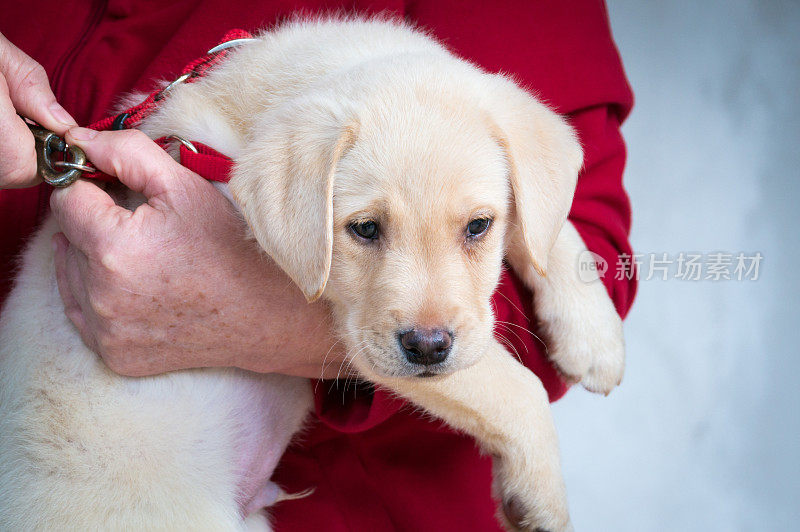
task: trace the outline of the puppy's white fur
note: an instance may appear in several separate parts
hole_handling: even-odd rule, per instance
[[[506,78],[485,73],[456,58],[428,36],[393,22],[352,20],[292,23],[241,47],[200,82],[177,87],[141,128],[153,138],[173,134],[208,144],[236,159],[230,191],[259,244],[294,280],[310,300],[322,296],[331,302],[338,327],[362,376],[391,389],[478,440],[495,458],[495,493],[518,519],[508,527],[555,530],[570,529],[556,438],[546,393],[537,377],[514,360],[493,338],[490,299],[505,255],[535,293],[536,311],[549,336],[549,354],[565,373],[595,391],[608,392],[622,377],[623,353],[620,322],[601,283],[581,283],[576,263],[585,246],[566,218],[582,156],[573,132],[560,118]],[[80,528],[238,529],[268,526],[259,508],[272,502],[276,490],[266,488],[274,466],[311,406],[309,384],[303,379],[230,370],[196,370],[133,380],[112,374],[82,343],[65,317],[56,286],[49,238],[58,228],[50,219],[28,246],[16,284],[0,320],[0,529]],[[399,355],[396,332],[409,327],[447,327],[455,332],[452,353],[431,378],[416,378],[420,370]],[[356,219],[377,219],[383,232],[379,245],[359,243],[347,227]],[[492,217],[492,226],[480,240],[465,239],[464,228],[475,217]]]

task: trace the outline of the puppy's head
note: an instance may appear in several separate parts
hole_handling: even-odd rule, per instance
[[[504,78],[472,72],[471,83],[422,83],[378,91],[357,101],[330,90],[304,96],[265,117],[258,135],[240,158],[230,188],[259,243],[312,300],[324,295],[329,300],[356,367],[363,372],[394,376],[428,376],[454,371],[476,362],[492,339],[493,315],[490,300],[500,274],[506,242],[513,241],[537,271],[544,275],[547,256],[569,208],[582,155],[570,128],[552,112]]]

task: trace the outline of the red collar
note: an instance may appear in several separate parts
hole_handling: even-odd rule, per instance
[[[229,50],[219,46],[234,40],[252,38],[252,34],[243,30],[235,29],[228,32],[217,47],[213,48],[205,55],[189,63],[174,82],[151,93],[144,101],[113,116],[107,117],[89,126],[89,128],[99,131],[130,129],[135,127],[156,110],[161,101],[168,97],[168,90],[177,83],[193,83],[206,74],[208,70],[224,59]],[[196,154],[184,145],[180,145],[180,163],[207,180],[228,183],[233,162],[230,158],[203,144],[196,142],[191,143],[198,149]],[[114,182],[116,178],[98,171],[93,173],[86,172],[80,177]],[[171,142],[168,136],[155,140],[163,149]]]
[[[180,163],[187,168],[191,170],[207,180],[226,183],[230,180],[230,175],[233,163],[231,158],[220,153],[212,148],[197,142],[192,143],[197,149],[198,153],[194,153],[184,145],[180,145]]]

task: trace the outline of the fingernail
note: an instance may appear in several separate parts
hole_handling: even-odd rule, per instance
[[[92,139],[96,136],[98,132],[94,130],[86,128],[80,127],[76,127],[69,130],[70,136],[76,140],[80,140],[87,141]]]
[[[78,125],[75,121],[65,109],[61,105],[54,101],[49,108],[50,112],[54,118],[63,124],[72,126],[73,125]]]

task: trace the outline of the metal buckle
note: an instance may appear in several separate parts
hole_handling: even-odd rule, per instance
[[[37,157],[37,173],[45,182],[55,187],[63,188],[72,184],[85,172],[97,172],[94,168],[86,165],[87,160],[84,151],[76,146],[70,146],[60,137],[51,131],[25,121],[34,137]],[[65,161],[53,161],[51,157],[52,151],[57,151],[65,153]],[[56,171],[56,166],[68,168],[66,171]]]

